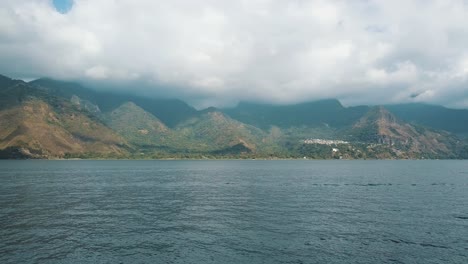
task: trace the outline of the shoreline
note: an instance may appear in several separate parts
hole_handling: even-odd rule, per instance
[[[448,161],[453,160],[464,161],[468,161],[468,159],[408,159],[312,159],[290,158],[257,158],[253,159],[245,158],[209,158],[205,159],[187,158],[172,158],[150,159],[140,159],[122,158],[123,159],[116,158],[92,158],[86,159],[76,158],[66,159],[62,158],[40,159],[36,159],[33,158],[29,159],[0,159],[0,161],[36,161],[34,160],[41,161],[440,161]]]

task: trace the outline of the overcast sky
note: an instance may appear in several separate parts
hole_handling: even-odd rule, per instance
[[[346,104],[372,104],[410,102],[430,102],[455,107],[468,107],[468,0],[351,0],[345,1],[265,0],[56,0],[0,0],[0,73],[17,78],[34,78],[45,76],[68,80],[77,80],[108,89],[125,90],[151,95],[163,95],[182,98],[200,106],[233,104],[240,100],[288,103],[327,98],[338,98]]]

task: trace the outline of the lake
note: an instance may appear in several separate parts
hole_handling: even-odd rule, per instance
[[[32,161],[0,161],[0,263],[282,263],[468,263],[468,161],[249,161]]]

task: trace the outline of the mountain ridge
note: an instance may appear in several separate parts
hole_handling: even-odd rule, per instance
[[[452,118],[447,131],[442,131],[440,122],[431,127],[430,118],[416,118],[425,114],[402,111],[398,106],[362,106],[344,107],[336,98],[290,105],[273,105],[248,102],[240,102],[236,107],[223,109],[213,107],[197,110],[181,100],[173,99],[157,99],[95,91],[76,83],[58,81],[51,79],[38,79],[28,83],[0,76],[0,115],[3,119],[0,128],[0,157],[7,158],[21,157],[32,158],[99,157],[132,158],[198,158],[205,157],[270,158],[274,157],[293,158],[309,157],[316,158],[466,158],[468,151],[465,141],[454,134],[468,133],[468,127],[454,123],[458,118]],[[431,109],[442,109],[440,115],[448,115],[456,112],[458,117],[468,115],[468,111],[432,107]],[[329,145],[320,142],[336,142]],[[402,109],[412,108],[405,104]],[[30,115],[27,119],[19,118]]]

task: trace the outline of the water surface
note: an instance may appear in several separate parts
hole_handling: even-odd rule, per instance
[[[468,162],[464,161],[0,161],[0,263],[289,263],[468,263]]]

